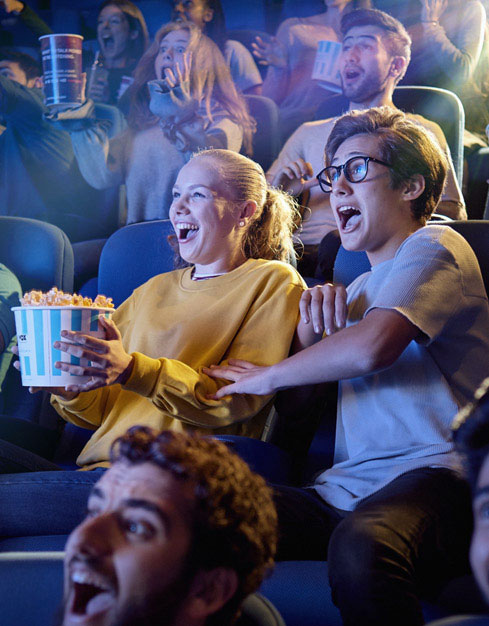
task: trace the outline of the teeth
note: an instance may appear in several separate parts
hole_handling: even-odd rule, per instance
[[[198,230],[199,228],[197,225],[189,223],[180,223],[176,224],[176,227],[181,230]]]
[[[72,582],[80,584],[96,586],[97,587],[104,590],[110,589],[106,582],[101,580],[99,576],[87,571],[74,571],[71,576]]]
[[[355,207],[351,206],[343,206],[338,208],[338,212],[343,213],[350,211],[357,211],[359,210]]]

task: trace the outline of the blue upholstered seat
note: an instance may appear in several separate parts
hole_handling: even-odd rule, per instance
[[[1,622],[2,626],[52,626],[55,614],[62,601],[63,589],[63,561],[64,553],[60,551],[45,551],[43,552],[13,552],[0,554],[0,590]],[[253,594],[245,600],[241,617],[236,621],[237,626],[286,626],[277,610],[270,601],[258,594]]]

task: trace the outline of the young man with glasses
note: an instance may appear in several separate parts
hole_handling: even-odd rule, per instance
[[[424,129],[390,106],[348,113],[337,121],[326,144],[326,168],[318,175],[321,188],[328,193],[344,248],[366,252],[373,269],[355,279],[346,290],[329,284],[308,290],[303,297],[294,356],[268,368],[241,362],[231,363],[229,367],[210,369],[211,375],[236,382],[218,390],[218,397],[231,393],[269,394],[282,389],[339,380],[339,392],[334,463],[307,489],[278,488],[276,496],[282,540],[279,546],[279,559],[328,559],[333,599],[340,609],[345,626],[390,624],[410,626],[424,623],[419,597],[434,596],[443,583],[464,569],[471,524],[470,497],[458,471],[458,462],[450,435],[450,423],[459,408],[469,402],[481,379],[489,375],[489,306],[476,256],[464,238],[446,225],[425,225],[437,204],[445,181],[447,162],[438,145]]]
[[[403,25],[389,14],[377,10],[359,9],[344,15],[341,26],[343,37],[340,71],[345,110],[364,109],[377,106],[388,106],[395,108],[392,98],[394,90],[406,72],[410,59],[411,40]],[[303,123],[287,141],[267,173],[267,178],[272,185],[281,187],[295,195],[300,195],[302,204],[308,208],[299,237],[305,246],[305,253],[299,268],[304,275],[314,275],[318,245],[325,235],[337,228],[328,198],[321,193],[315,175],[323,166],[323,149],[336,118]],[[438,125],[418,115],[410,115],[413,120],[433,132],[449,161],[446,184],[436,212],[456,219],[466,219],[467,215],[462,194],[457,182],[444,134]],[[332,262],[325,258],[322,262],[323,273],[326,278]],[[330,256],[334,257],[337,247],[337,238],[333,238]]]

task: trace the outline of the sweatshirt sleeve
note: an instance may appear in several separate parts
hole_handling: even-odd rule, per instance
[[[190,425],[212,429],[228,426],[234,423],[248,420],[259,412],[270,400],[269,396],[235,395],[216,400],[208,398],[227,382],[210,378],[203,373],[201,368],[196,370],[177,360],[164,358],[154,359],[136,352],[133,371],[124,388],[146,396],[162,411]],[[287,357],[298,320],[298,305],[303,290],[302,283],[297,279],[287,281],[281,280],[268,287],[255,301],[221,363],[226,364],[229,359],[245,359],[260,365],[271,365]]]
[[[124,132],[110,140],[104,128],[98,125],[94,125],[86,129],[76,131],[71,133],[73,149],[81,172],[88,184],[97,189],[103,189],[124,183],[124,167],[127,145],[130,140],[129,130]]]

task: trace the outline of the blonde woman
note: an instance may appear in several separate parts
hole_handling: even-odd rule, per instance
[[[298,306],[304,285],[294,268],[287,263],[296,208],[288,195],[268,187],[262,167],[246,157],[228,150],[215,149],[201,152],[181,169],[174,187],[170,216],[176,235],[180,254],[190,267],[157,276],[138,288],[116,311],[112,321],[104,322],[107,340],[100,340],[78,333],[63,333],[64,339],[55,348],[78,356],[87,355],[98,366],[85,368],[63,363],[56,363],[61,370],[93,376],[87,385],[57,389],[51,403],[66,421],[95,431],[77,461],[85,470],[108,465],[111,442],[133,425],[144,424],[160,430],[198,430],[208,433],[228,433],[261,437],[272,398],[249,395],[229,396],[218,401],[211,399],[222,384],[204,373],[203,369],[215,363],[226,365],[230,359],[244,359],[266,365],[277,363],[288,355],[298,318]]]

